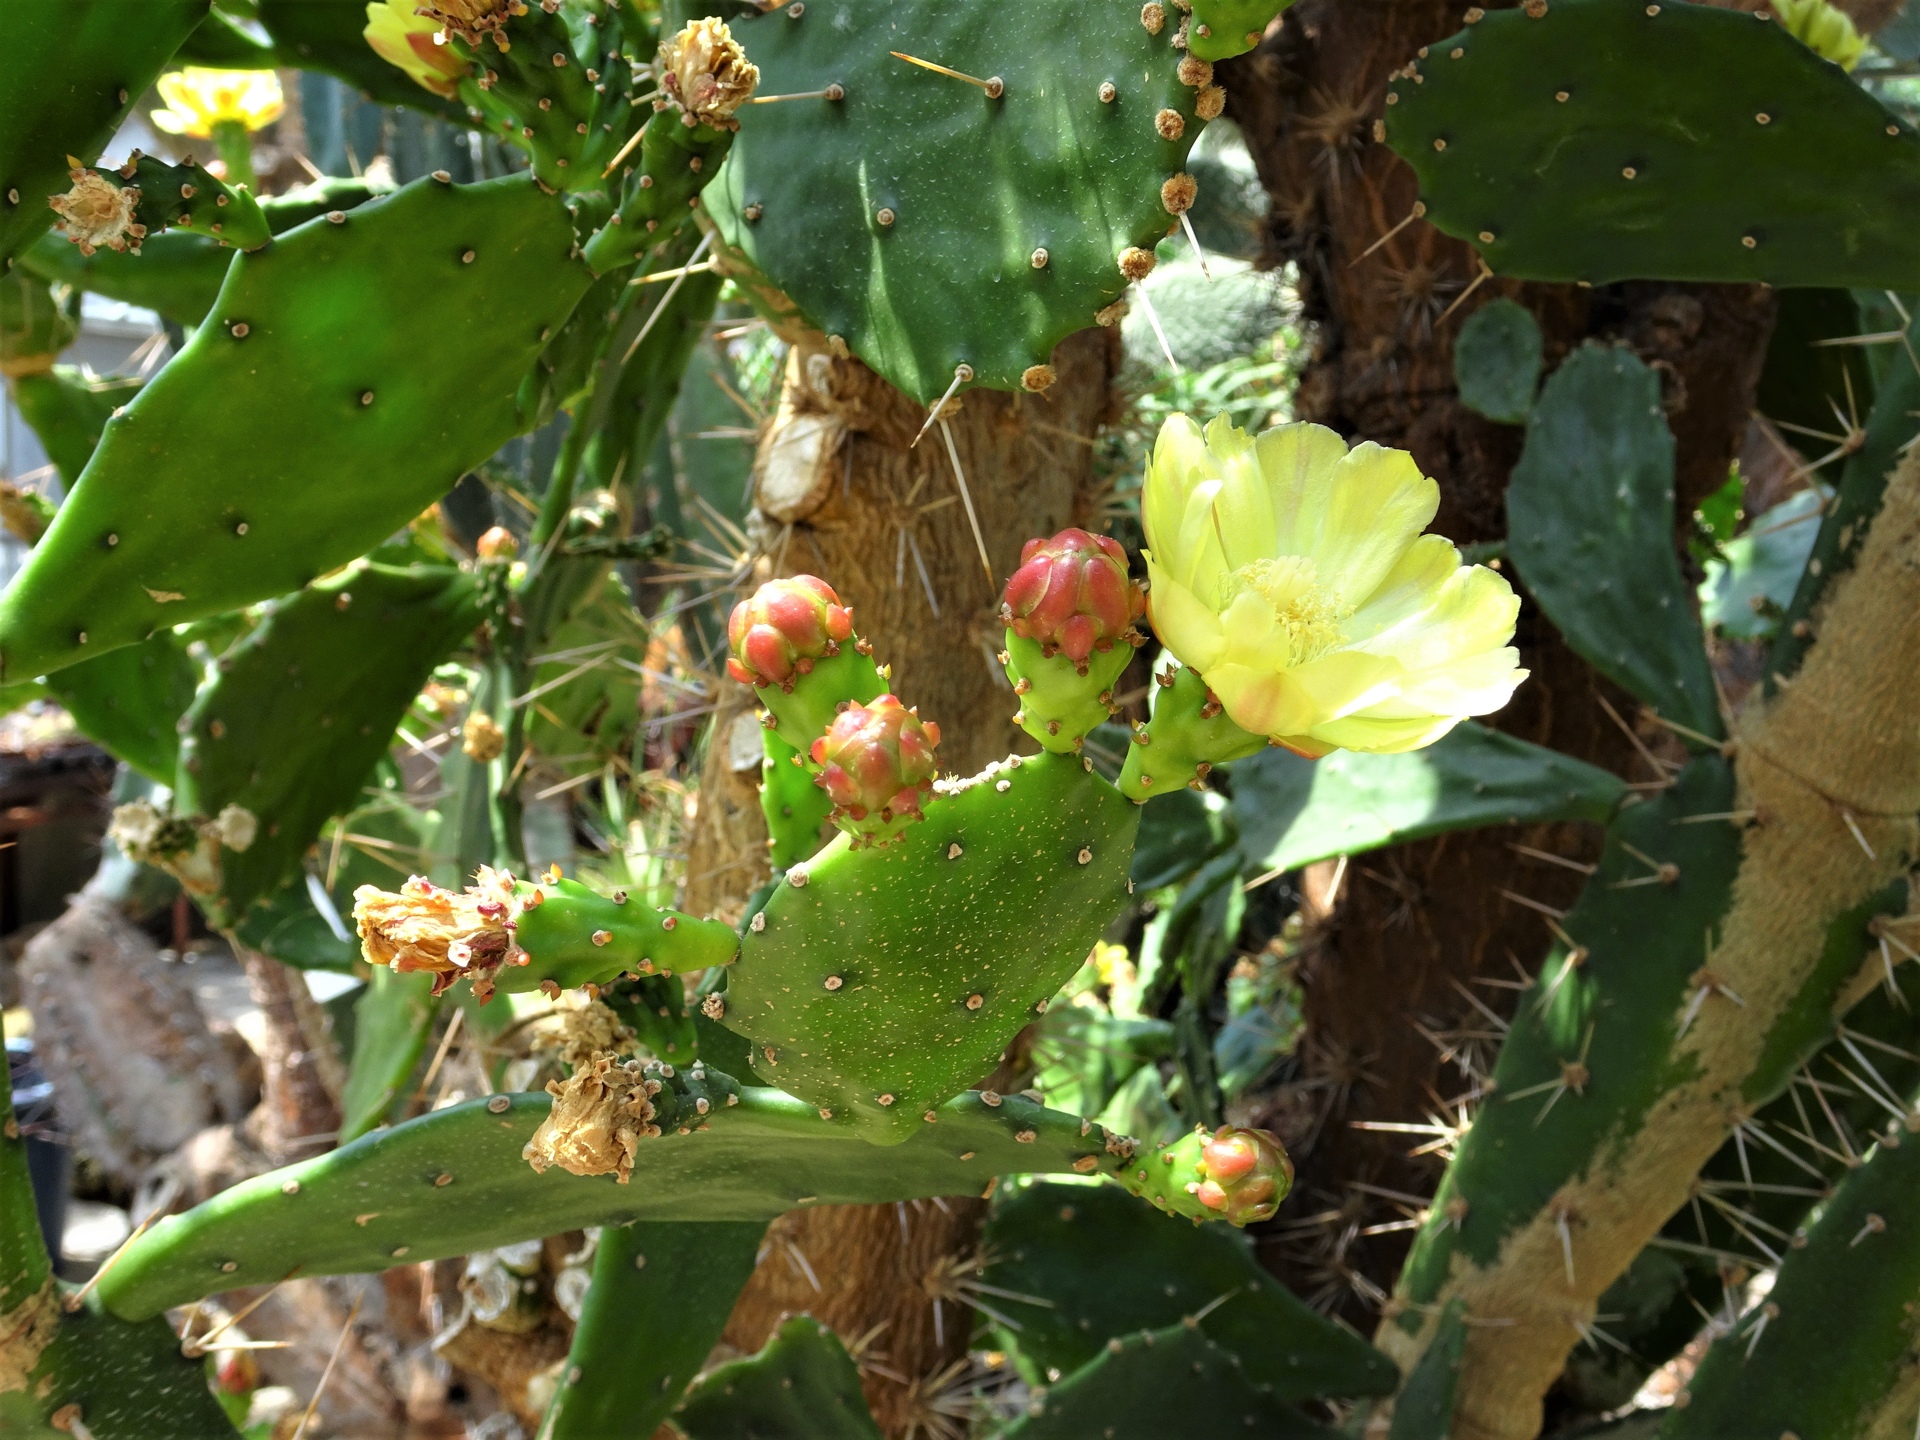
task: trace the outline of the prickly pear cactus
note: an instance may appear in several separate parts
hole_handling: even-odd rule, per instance
[[[787,7],[733,22],[734,32],[760,71],[758,103],[742,108],[732,155],[706,199],[725,238],[797,304],[805,318],[916,399],[930,404],[956,381],[1043,392],[1052,382],[1051,351],[1066,334],[1087,327],[1152,267],[1151,249],[1191,203],[1193,183],[1182,167],[1196,136],[1225,103],[1206,60],[1176,48],[1181,27],[1166,7],[1106,0],[1084,7],[910,4],[857,0],[837,7]],[[816,165],[858,180],[821,187]]]

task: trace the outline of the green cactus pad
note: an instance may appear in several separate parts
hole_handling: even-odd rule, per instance
[[[1659,375],[1625,350],[1588,345],[1573,353],[1549,379],[1533,409],[1524,450],[1507,489],[1508,547],[1527,587],[1573,649],[1663,717],[1716,740],[1725,734],[1700,627],[1674,551],[1674,441],[1663,414]]]
[[[75,1430],[50,1424],[52,1417],[73,1404],[88,1432],[96,1440],[217,1440],[238,1435],[209,1386],[208,1361],[184,1356],[172,1327],[159,1316],[132,1325],[108,1314],[92,1295],[77,1312],[61,1314],[58,1330],[22,1389],[0,1393],[0,1432],[13,1440],[72,1440]]]
[[[1112,690],[1134,655],[1134,646],[1122,642],[1089,656],[1086,676],[1078,674],[1072,661],[1065,654],[1044,655],[1039,642],[1021,637],[1005,631],[1006,673],[1019,695],[1021,728],[1046,750],[1058,754],[1077,754],[1087,734],[1110,719],[1113,712],[1101,697],[1111,700]]]
[[[888,692],[889,680],[868,653],[863,653],[854,643],[840,644],[837,653],[816,659],[808,673],[794,677],[791,692],[774,685],[755,687],[755,694],[774,722],[777,733],[798,757],[800,767],[811,771],[810,746],[823,734],[840,707],[848,701],[865,704]]]
[[[143,638],[153,630],[292,591],[386,538],[521,427],[513,393],[552,328],[563,322],[591,276],[568,258],[573,239],[564,207],[523,175],[464,187],[424,179],[333,224],[323,218],[299,227],[259,253],[238,255],[211,318],[106,432],[78,485],[0,604],[0,677],[21,680]],[[371,323],[404,315],[406,324]]]
[[[1538,324],[1524,307],[1504,296],[1475,311],[1462,327],[1453,352],[1454,375],[1462,404],[1487,418],[1503,424],[1524,424],[1531,410],[1543,365],[1544,341]]]
[[[230,187],[192,160],[176,165],[136,151],[125,166],[98,172],[111,183],[139,190],[136,218],[152,235],[167,229],[177,229],[246,251],[258,249],[273,237],[264,214],[248,189]]]
[[[12,3],[0,19],[0,261],[9,260],[50,226],[55,217],[46,200],[69,189],[67,156],[91,164],[178,48],[208,13],[209,0],[146,0],[132,7],[119,0],[63,0],[59,3]]]
[[[1174,223],[1161,200],[1161,184],[1180,171],[1199,129],[1194,89],[1179,82],[1172,20],[1149,34],[1134,0],[1099,0],[1091,5],[953,6],[926,0],[851,0],[838,6],[776,11],[733,22],[734,34],[760,69],[762,98],[844,87],[844,99],[799,99],[745,107],[729,164],[705,197],[725,237],[796,302],[804,317],[924,404],[945,393],[959,365],[971,365],[975,383],[1016,390],[1029,367],[1046,365],[1060,339],[1088,325],[1127,288],[1117,260],[1127,247],[1152,247]],[[1002,96],[894,58],[901,51],[1004,87]],[[1166,109],[1178,116],[1180,139],[1161,139],[1155,116]]]
[[[546,1418],[548,1440],[601,1440],[614,1435],[649,1436],[664,1422],[717,1343],[737,1297],[753,1270],[766,1225],[750,1222],[643,1222],[603,1229],[595,1256],[592,1280],[557,1391]]]
[[[432,993],[432,975],[420,973],[397,973],[386,967],[372,967],[366,988],[355,1004],[352,1057],[340,1103],[339,1143],[349,1143],[385,1122],[396,1101],[402,1097],[424,1051],[439,1005]]]
[[[1259,44],[1269,23],[1289,6],[1292,0],[1193,0],[1188,37],[1188,50],[1194,55],[1209,61],[1216,61],[1245,53]]]
[[[564,989],[588,983],[609,985],[626,971],[646,975],[696,972],[732,962],[740,945],[732,926],[626,900],[623,893],[609,898],[575,881],[563,879],[521,883],[517,888],[524,904],[537,890],[542,901],[518,912],[515,940],[531,957],[528,965],[505,964],[495,975],[495,987],[503,993],[531,990],[550,980]]]
[[[61,234],[45,234],[20,256],[20,267],[44,278],[153,310],[183,326],[198,325],[215,301],[232,262],[233,251],[208,236],[180,229],[148,235],[137,254],[102,248],[87,256]],[[391,190],[358,178],[330,178],[255,202],[274,236],[332,211],[348,211]]]
[[[649,123],[639,151],[639,165],[626,167],[619,205],[613,217],[587,240],[583,254],[598,274],[610,273],[643,258],[651,248],[672,235],[690,216],[692,202],[718,174],[734,140],[733,133],[702,124],[689,128],[681,122],[678,112],[669,107]]]
[[[131,1246],[98,1287],[112,1312],[137,1320],[213,1292],[278,1281],[297,1265],[305,1275],[379,1271],[395,1264],[456,1256],[576,1228],[641,1220],[764,1221],[802,1205],[879,1202],[980,1192],[992,1177],[1007,1173],[1110,1172],[1132,1151],[1131,1142],[1074,1117],[1016,1101],[994,1109],[972,1094],[957,1097],[905,1145],[880,1149],[819,1118],[811,1105],[772,1089],[746,1088],[737,1105],[716,1107],[706,1118],[708,1129],[644,1140],[630,1182],[531,1169],[521,1151],[553,1106],[546,1093],[501,1095],[455,1105],[364,1137],[323,1156],[243,1182],[187,1213],[163,1219]]]
[[[77,481],[113,415],[136,398],[145,383],[136,377],[97,377],[79,367],[60,365],[42,373],[17,377],[11,384],[13,399],[23,418],[32,427],[69,492]]]
[[[1793,1433],[1804,1436],[1903,1435],[1913,1418],[1913,1298],[1920,1289],[1920,1219],[1911,1202],[1920,1178],[1920,1140],[1898,1131],[1883,1138],[1864,1165],[1845,1177],[1798,1248],[1789,1248],[1765,1304],[1749,1311],[1733,1331],[1716,1340],[1688,1384],[1689,1405],[1670,1410],[1660,1440],[1700,1440]]]
[[[327,819],[352,808],[369,773],[392,741],[393,731],[440,659],[479,622],[479,605],[472,577],[448,566],[393,566],[364,561],[283,601],[247,638],[226,652],[185,716],[173,800],[176,815],[212,818],[231,804],[247,809],[258,822],[256,836],[243,851],[221,848],[217,891],[199,896],[213,923],[225,929],[291,877]]]
[[[192,703],[199,680],[199,668],[188,656],[185,645],[169,630],[162,630],[145,642],[108,653],[56,673],[48,681],[48,691],[66,707],[78,728],[103,748],[159,784],[173,785],[181,740],[176,724]]]
[[[1173,1435],[1259,1435],[1284,1440],[1336,1440],[1344,1433],[1318,1424],[1276,1399],[1268,1388],[1250,1379],[1238,1357],[1214,1344],[1192,1319],[1110,1341],[1095,1359],[1034,1398],[1024,1415],[1000,1433],[1008,1440],[1082,1440],[1097,1435],[1116,1440],[1162,1440]]]
[[[1123,793],[1138,802],[1176,791],[1203,777],[1211,765],[1246,758],[1268,747],[1266,739],[1243,730],[1219,706],[1197,670],[1176,664],[1157,677],[1148,724],[1135,730],[1118,784]],[[1170,686],[1158,683],[1170,677]]]
[[[1271,748],[1232,766],[1233,809],[1247,866],[1261,872],[1297,869],[1307,864],[1439,834],[1488,825],[1572,821],[1608,822],[1629,791],[1614,774],[1467,720],[1429,748],[1402,754],[1380,755],[1338,751],[1316,761]]]
[[[833,1330],[803,1314],[784,1320],[758,1355],[724,1364],[705,1376],[673,1417],[674,1424],[692,1440],[760,1440],[764,1437],[803,1437],[807,1440],[882,1440],[863,1396],[858,1368]]]
[[[1431,1342],[1408,1376],[1396,1403],[1387,1440],[1449,1440],[1466,1335],[1463,1303],[1456,1299],[1445,1306]]]
[[[1137,810],[1075,758],[1043,755],[999,763],[970,780],[938,786],[922,821],[890,845],[854,850],[844,835],[788,875],[749,927],[727,986],[727,1024],[755,1044],[760,1072],[878,1144],[896,1144],[931,1128],[922,1116],[992,1071],[1006,1045],[1073,973],[1125,900]]]
[[[1569,973],[1569,948],[1556,942],[1532,989],[1521,998],[1494,1072],[1499,1096],[1482,1108],[1445,1177],[1401,1279],[1401,1294],[1417,1306],[1433,1301],[1453,1263],[1492,1264],[1505,1237],[1539,1213],[1563,1183],[1593,1163],[1598,1147],[1633,1131],[1671,1084],[1667,1067],[1678,1017],[1687,1004],[1691,979],[1706,961],[1705,939],[1725,914],[1741,852],[1740,831],[1729,823],[1676,823],[1689,816],[1723,814],[1735,803],[1733,770],[1717,753],[1697,756],[1669,788],[1647,802],[1622,810],[1609,828],[1598,869],[1560,926],[1587,954]],[[1636,850],[1678,868],[1672,884],[1617,885],[1646,877],[1652,869]],[[1587,1069],[1581,1094],[1552,1095],[1571,1061]]]
[[[1684,3],[1648,6],[1613,0],[1556,0],[1536,18],[1527,9],[1497,9],[1451,38],[1434,41],[1388,89],[1387,141],[1416,170],[1429,224],[1476,244],[1497,274],[1544,281],[1601,283],[1629,279],[1766,282],[1778,286],[1920,287],[1920,243],[1909,220],[1920,198],[1920,137],[1844,73],[1759,14]]]
[[[813,773],[798,761],[799,753],[776,731],[763,731],[762,739],[765,750],[762,766],[761,808],[769,830],[769,859],[775,870],[781,872],[813,856],[822,846],[822,830],[833,807],[832,799],[815,783]]]
[[[1177,1224],[1114,1186],[1037,1180],[999,1189],[985,1235],[985,1249],[994,1259],[982,1277],[997,1288],[994,1307],[1020,1326],[1004,1337],[1032,1367],[1069,1373],[1098,1358],[1109,1340],[1135,1331],[1164,1328],[1196,1314],[1205,1338],[1240,1359],[1248,1382],[1269,1387],[1278,1401],[1389,1394],[1399,1381],[1394,1364],[1353,1333],[1309,1308],[1263,1269],[1246,1242],[1224,1227]]]

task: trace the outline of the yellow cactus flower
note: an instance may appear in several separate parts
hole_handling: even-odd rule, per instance
[[[1525,675],[1510,644],[1519,602],[1505,579],[1488,568],[1464,565],[1450,541],[1422,533],[1437,511],[1438,488],[1404,452],[1364,443],[1351,449],[1334,431],[1307,423],[1282,425],[1255,438],[1218,416],[1203,431],[1186,415],[1174,414],[1162,426],[1148,467],[1142,501],[1152,623],[1166,649],[1200,674],[1235,724],[1312,757],[1338,749],[1398,753],[1434,743],[1463,718],[1501,709]]]
[[[417,13],[416,0],[376,0],[366,6],[368,23],[362,33],[365,41],[382,59],[401,70],[418,85],[443,98],[454,98],[458,92],[458,81],[469,73],[469,65],[447,44],[442,24],[431,16]]]
[[[1788,32],[1818,54],[1850,72],[1866,52],[1867,40],[1858,30],[1850,16],[1827,0],[1771,0],[1773,9]]]
[[[249,132],[261,130],[281,116],[286,105],[279,77],[272,70],[227,70],[193,67],[161,76],[155,85],[168,108],[154,111],[153,124],[169,133],[203,139],[214,138],[216,124],[233,121]]]

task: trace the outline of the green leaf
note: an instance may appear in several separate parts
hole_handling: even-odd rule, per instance
[[[1453,354],[1455,380],[1462,403],[1493,421],[1509,424],[1524,424],[1531,410],[1543,365],[1545,340],[1531,313],[1515,301],[1502,296],[1473,313],[1462,327]]]
[[[1464,722],[1433,746],[1403,755],[1373,755],[1340,751],[1314,762],[1275,748],[1232,764],[1235,809],[1247,871],[1292,870],[1316,861],[1451,831],[1488,825],[1569,820],[1608,821],[1627,792],[1623,783],[1608,772],[1472,722]]]
[[[1548,381],[1533,411],[1521,460],[1513,472],[1506,497],[1509,551],[1533,597],[1576,652],[1667,719],[1717,740],[1724,732],[1702,636],[1674,549],[1674,441],[1664,417],[1659,375],[1625,350],[1588,344],[1567,358]]]

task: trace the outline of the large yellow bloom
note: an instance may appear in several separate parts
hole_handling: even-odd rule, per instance
[[[231,70],[191,67],[161,76],[155,84],[168,108],[154,111],[153,123],[165,132],[204,139],[212,138],[214,124],[225,121],[237,122],[249,132],[261,130],[280,117],[286,106],[279,77],[271,70]]]
[[[458,95],[458,80],[469,72],[469,65],[447,45],[441,23],[430,15],[417,14],[416,0],[376,0],[365,7],[369,22],[363,31],[365,41],[380,57],[403,71],[420,86],[447,99]]]
[[[1312,756],[1340,749],[1396,753],[1432,744],[1463,718],[1502,708],[1525,675],[1510,644],[1519,602],[1504,577],[1481,566],[1464,566],[1450,541],[1421,533],[1437,511],[1438,488],[1405,453],[1365,442],[1351,450],[1335,432],[1306,422],[1280,426],[1254,438],[1219,416],[1203,432],[1184,414],[1164,423],[1148,466],[1142,503],[1150,580],[1149,617],[1164,646],[1201,676],[1238,726]]]

